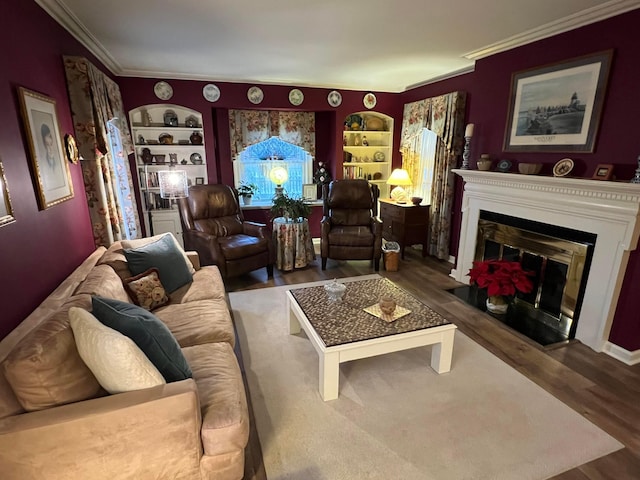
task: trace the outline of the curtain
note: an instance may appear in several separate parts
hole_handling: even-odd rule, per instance
[[[229,115],[231,151],[233,161],[247,147],[266,140],[274,136],[278,137],[284,141],[301,147],[315,157],[315,114],[311,112],[294,112],[251,110],[230,110]]]
[[[423,128],[427,128],[435,133],[438,137],[435,150],[435,162],[431,198],[429,236],[429,254],[448,261],[451,230],[451,220],[454,191],[455,177],[451,170],[456,167],[458,156],[462,153],[466,99],[466,92],[453,92],[444,95],[405,104],[404,109],[401,136],[401,149],[404,169],[408,171],[412,179],[418,178],[419,158],[422,148],[421,140]]]
[[[128,155],[134,152],[118,85],[83,57],[64,56],[64,63],[77,143],[81,158],[82,168],[95,245],[108,246],[117,240],[137,238],[141,233]]]

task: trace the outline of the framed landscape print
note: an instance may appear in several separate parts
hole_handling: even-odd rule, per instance
[[[510,152],[526,151],[531,152],[543,151],[552,152],[593,152],[596,135],[603,106],[607,82],[613,51],[609,50],[555,64],[513,74],[508,117],[503,151]]]
[[[2,163],[0,159],[0,226],[6,225],[15,221],[12,208],[8,185],[7,184]]]
[[[45,209],[62,202],[71,199],[74,195],[69,166],[63,145],[56,110],[55,100],[19,86],[19,95],[24,126],[29,145],[30,155],[40,208]]]

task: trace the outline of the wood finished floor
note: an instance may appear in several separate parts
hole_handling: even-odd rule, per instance
[[[423,259],[415,250],[407,249],[405,261],[401,259],[398,272],[385,272],[382,266],[379,273],[400,285],[432,308],[452,321],[465,334],[624,444],[626,448],[556,476],[553,480],[640,480],[640,365],[628,366],[602,353],[597,353],[579,342],[574,342],[560,348],[545,350],[510,329],[489,315],[470,306],[446,291],[460,284],[448,276],[451,264],[428,257]],[[374,273],[372,265],[365,261],[340,262],[329,260],[325,271],[320,270],[320,257],[305,269],[288,272],[275,271],[273,278],[267,281],[266,270],[262,269],[244,276],[227,280],[226,285],[229,292],[347,277]],[[252,417],[252,425],[245,463],[245,480],[263,480],[267,478],[262,461],[260,446]]]

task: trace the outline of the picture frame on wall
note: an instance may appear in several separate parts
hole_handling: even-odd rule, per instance
[[[195,180],[195,184],[198,185],[204,185],[204,177],[196,177]]]
[[[545,66],[514,73],[512,77],[509,109],[503,151],[508,152],[593,152],[605,96],[608,77],[613,54],[613,49]]]
[[[15,221],[15,217],[13,216],[13,212],[9,190],[6,179],[2,162],[0,159],[0,227],[6,225]]]
[[[34,179],[38,196],[39,207],[43,210],[65,201],[73,198],[74,194],[69,165],[63,144],[61,131],[59,125],[55,99],[43,95],[19,86],[18,90],[21,108],[21,114],[29,146],[30,156]]]

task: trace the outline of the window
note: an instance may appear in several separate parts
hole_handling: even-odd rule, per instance
[[[288,174],[288,179],[282,186],[287,194],[294,197],[302,197],[304,184],[308,184],[312,182],[313,157],[306,151],[300,147],[286,142],[274,136],[267,140],[250,146],[241,152],[233,163],[234,167],[234,184],[236,188],[243,182],[258,185],[258,192],[253,199],[267,201],[273,197],[276,185],[269,178],[269,172],[276,167],[284,167]]]

